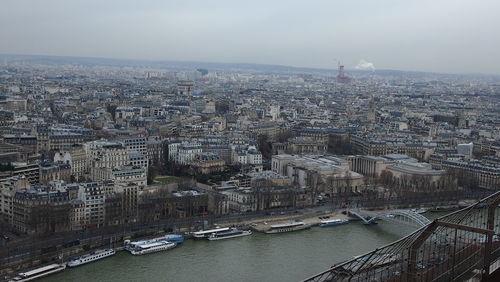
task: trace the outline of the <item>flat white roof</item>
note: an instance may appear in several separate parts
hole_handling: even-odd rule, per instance
[[[60,267],[60,265],[58,264],[53,264],[49,265],[42,267],[26,272],[20,273],[20,275],[27,276],[29,276],[46,271],[52,269],[54,269]]]
[[[169,244],[165,241],[161,241],[159,242],[155,242],[147,244],[140,244],[137,246],[143,249],[159,246]]]
[[[272,225],[269,227],[274,228],[290,227],[302,225],[305,223],[301,222],[296,222],[292,223],[288,223]]]
[[[216,232],[228,231],[231,228],[227,227],[223,227],[225,228],[219,228],[207,230],[195,232],[192,234],[199,235],[208,234]]]

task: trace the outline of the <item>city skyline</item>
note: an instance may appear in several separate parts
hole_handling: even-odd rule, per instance
[[[266,1],[124,0],[120,1],[4,0],[0,10],[0,123],[0,281],[62,281],[312,281],[500,281],[500,65],[496,63],[500,38],[499,2],[454,0],[430,1],[366,0]]]
[[[494,13],[498,4],[493,1],[470,2],[466,1],[420,1],[416,3],[400,3],[396,1],[386,1],[374,3],[359,1],[349,3],[320,1],[315,5],[298,1],[274,3],[236,3],[221,1],[216,3],[176,2],[162,3],[152,0],[140,6],[130,2],[110,3],[69,3],[58,1],[47,1],[43,3],[7,1],[9,9],[2,9],[0,23],[10,28],[0,31],[1,38],[0,53],[128,59],[163,61],[187,61],[263,64],[330,69],[335,69],[339,61],[349,69],[387,69],[447,73],[471,73],[500,74],[500,66],[492,63],[498,23]]]

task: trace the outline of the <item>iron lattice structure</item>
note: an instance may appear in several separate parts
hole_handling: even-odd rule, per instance
[[[420,228],[404,238],[342,263],[333,266],[329,269],[303,281],[459,281],[471,278],[485,279],[500,266],[500,191],[470,206],[439,218]]]

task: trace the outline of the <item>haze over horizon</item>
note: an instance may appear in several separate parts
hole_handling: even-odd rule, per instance
[[[493,59],[498,56],[495,48],[500,42],[500,19],[496,14],[500,7],[500,3],[492,0],[472,1],[456,0],[406,2],[393,0],[373,1],[364,0],[352,1],[284,1],[274,2],[254,1],[250,2],[220,1],[210,3],[194,1],[109,1],[83,1],[71,2],[58,0],[38,1],[7,1],[2,2],[5,8],[0,10],[0,23],[4,28],[0,29],[0,53],[171,61],[186,61],[264,64],[331,69],[336,67],[338,59],[348,68],[369,69],[394,69],[416,71],[455,73],[477,73],[500,74],[500,65]]]

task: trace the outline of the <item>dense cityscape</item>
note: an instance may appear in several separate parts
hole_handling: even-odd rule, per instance
[[[416,207],[432,207],[434,200],[442,203],[469,198],[478,199],[500,189],[500,79],[494,76],[460,75],[390,71],[345,71],[341,65],[337,70],[287,68],[276,66],[205,64],[198,68],[189,63],[164,63],[55,57],[6,56],[0,68],[0,163],[0,208],[3,251],[30,238],[37,238],[46,245],[37,256],[59,252],[79,244],[78,237],[89,233],[113,235],[118,242],[124,239],[124,228],[134,227],[134,231],[150,231],[152,225],[167,231],[200,230],[227,218],[254,218],[327,205],[338,208],[400,204]],[[27,264],[29,257],[11,258],[17,251],[12,247],[4,271],[12,270],[16,264]],[[69,244],[51,246],[48,240],[54,234],[72,234]],[[100,243],[90,241],[83,249]]]
[[[500,67],[497,48],[500,44],[500,0],[345,1],[259,0],[248,1],[150,0],[23,1],[7,0],[0,2],[0,282],[85,282],[190,281],[211,282],[255,281],[264,282],[500,282]]]

